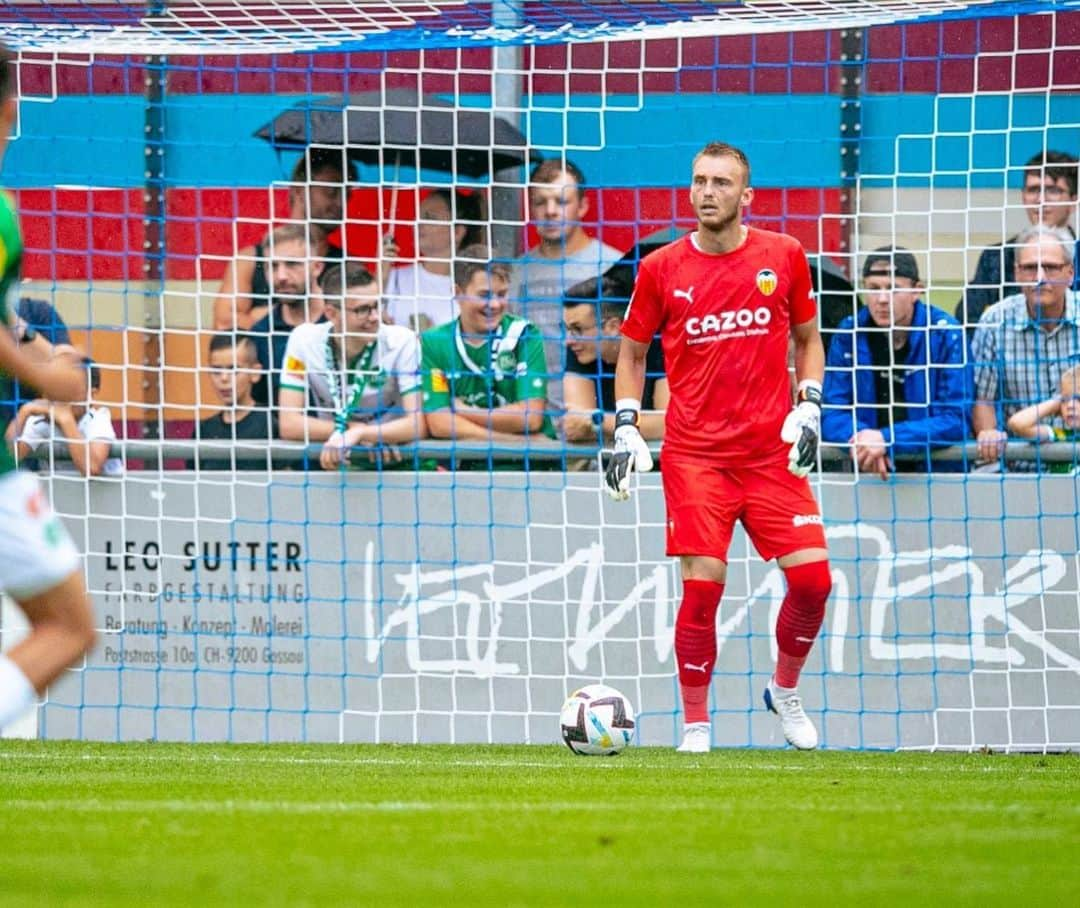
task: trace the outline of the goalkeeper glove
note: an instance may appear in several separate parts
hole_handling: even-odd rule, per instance
[[[616,501],[627,500],[629,496],[630,475],[632,471],[647,472],[653,468],[653,460],[648,447],[637,428],[638,416],[638,409],[633,406],[622,407],[625,401],[619,401],[619,408],[616,414],[616,427],[614,433],[614,452],[607,466],[605,477],[608,494]]]
[[[782,426],[781,437],[783,441],[791,444],[788,468],[791,473],[801,478],[806,477],[816,465],[820,433],[822,389],[819,382],[812,380],[805,380],[800,383],[798,393],[798,403],[787,416]]]

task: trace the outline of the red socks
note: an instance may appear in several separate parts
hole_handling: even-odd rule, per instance
[[[684,580],[684,595],[676,618],[674,646],[684,710],[684,722],[688,723],[709,722],[707,702],[710,682],[717,654],[716,633],[716,615],[724,589],[724,584],[706,580]]]
[[[831,590],[831,580],[828,560],[821,560],[791,567],[784,570],[788,588],[778,616],[776,634],[779,653],[774,679],[776,685],[783,688],[796,688],[800,673],[823,622],[826,602]]]
[[[716,616],[725,585],[707,580],[683,580],[684,592],[676,620],[674,645],[685,723],[709,722],[708,701],[709,687],[717,655]],[[775,685],[784,688],[797,688],[800,673],[824,620],[826,602],[831,591],[831,580],[828,560],[821,560],[784,569],[788,588],[777,620],[776,635],[779,653],[774,678]]]

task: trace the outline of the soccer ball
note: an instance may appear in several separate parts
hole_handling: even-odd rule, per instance
[[[635,716],[633,708],[628,699],[616,689],[602,684],[592,684],[575,691],[567,698],[561,709],[560,720],[562,738],[572,752],[579,755],[612,755],[620,753],[632,740],[635,729]]]

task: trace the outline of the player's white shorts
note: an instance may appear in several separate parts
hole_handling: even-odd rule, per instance
[[[0,589],[17,600],[31,598],[57,585],[81,566],[80,556],[67,530],[53,511],[36,475],[22,470],[14,470],[0,476],[0,540],[4,553],[0,560]]]

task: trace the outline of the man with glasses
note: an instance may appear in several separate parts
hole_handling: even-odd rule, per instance
[[[607,274],[599,280],[593,278],[570,287],[563,299],[563,320],[567,338],[567,370],[563,381],[566,407],[562,428],[568,441],[582,443],[612,441],[615,428],[616,400],[614,386],[615,370],[621,343],[621,330],[632,287],[620,287],[618,282]],[[669,393],[661,344],[655,338],[647,353],[645,382],[638,428],[644,440],[663,439],[665,410],[668,403]]]
[[[971,375],[964,335],[955,318],[925,302],[916,258],[904,248],[880,247],[865,258],[862,274],[864,307],[840,323],[829,348],[823,394],[822,440],[847,445],[859,470],[887,479],[892,470],[929,470],[931,449],[957,443],[967,438]],[[918,455],[897,464],[896,455]]]
[[[1015,412],[1054,394],[1063,372],[1080,360],[1080,302],[1074,289],[1073,235],[1064,228],[1033,224],[1018,235],[1014,269],[1022,290],[986,310],[979,321],[972,342],[976,397],[972,417],[980,460],[990,462],[1001,459],[1007,436],[1001,428]],[[1009,467],[1024,469],[1018,464]]]
[[[325,442],[320,458],[323,469],[333,469],[348,461],[352,448],[383,446],[391,460],[401,460],[394,446],[426,437],[426,424],[420,407],[419,344],[415,333],[403,326],[387,324],[381,320],[379,288],[372,274],[360,263],[333,264],[323,271],[319,280],[327,322],[299,324],[290,334],[284,356],[279,404],[280,435],[285,439]]]
[[[1078,160],[1074,155],[1049,149],[1030,158],[1025,165],[1021,197],[1030,224],[1063,229],[1075,239],[1070,222],[1078,197]],[[1020,293],[1020,288],[1014,265],[1019,236],[1013,236],[1003,243],[984,249],[977,263],[975,274],[957,305],[956,318],[972,331],[985,309],[1002,299]],[[1075,248],[1069,259],[1075,260]]]

